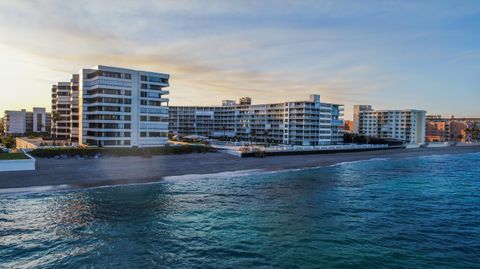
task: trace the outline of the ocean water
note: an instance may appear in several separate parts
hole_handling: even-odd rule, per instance
[[[321,168],[265,173],[252,171],[204,176],[173,177],[154,184],[118,186],[68,191],[45,191],[37,193],[5,193],[0,195],[0,268],[288,268],[480,268],[480,154],[465,154],[399,159],[380,159],[342,164]]]

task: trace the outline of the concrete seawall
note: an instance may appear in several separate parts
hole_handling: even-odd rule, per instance
[[[35,169],[35,165],[36,161],[33,157],[28,154],[24,153],[29,157],[29,159],[9,160],[0,160],[0,172],[17,171],[34,171]]]

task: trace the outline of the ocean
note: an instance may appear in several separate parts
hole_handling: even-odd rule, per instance
[[[0,268],[281,268],[480,268],[480,153],[457,155],[444,155],[398,159],[377,159],[339,164],[327,167],[272,172],[244,171],[212,175],[171,177],[157,183],[103,187],[78,190],[57,191],[48,189],[40,192],[0,193]]]

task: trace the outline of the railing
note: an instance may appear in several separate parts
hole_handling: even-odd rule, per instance
[[[356,144],[331,145],[317,146],[272,146],[268,147],[256,145],[252,144],[248,142],[228,142],[216,141],[211,144],[215,147],[223,148],[235,151],[248,152],[262,151],[267,152],[293,152],[312,151],[349,150],[374,149],[389,148],[388,144],[364,144],[360,145]]]

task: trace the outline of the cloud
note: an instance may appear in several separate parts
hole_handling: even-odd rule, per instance
[[[415,69],[405,67],[428,60],[427,64],[449,51],[444,47],[430,48],[432,39],[444,40],[444,33],[438,34],[435,25],[478,12],[478,5],[429,4],[425,3],[414,4],[401,1],[364,2],[350,1],[213,1],[204,2],[190,1],[53,1],[20,1],[0,2],[0,43],[41,59],[42,64],[52,71],[65,73],[65,78],[82,68],[100,64],[144,69],[172,74],[171,104],[215,104],[224,99],[249,95],[259,102],[280,101],[287,99],[305,99],[310,93],[320,93],[325,100],[348,104],[374,102],[374,96],[395,92],[407,80],[413,81],[416,75]],[[425,12],[433,7],[436,13]]]

